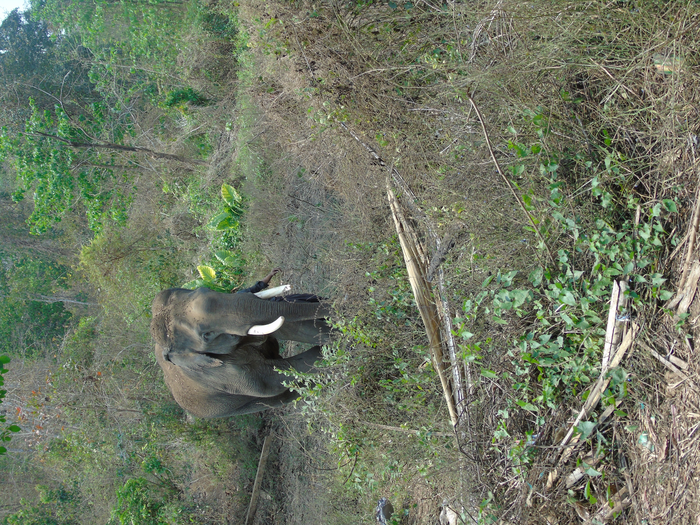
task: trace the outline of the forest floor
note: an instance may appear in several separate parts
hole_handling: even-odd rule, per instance
[[[529,46],[520,25],[535,24],[510,15],[515,6],[500,4],[469,14],[455,3],[442,22],[428,7],[411,17],[397,8],[341,9],[296,2],[241,6],[240,18],[250,37],[254,72],[242,92],[254,110],[243,118],[246,143],[264,167],[243,189],[252,198],[246,221],[246,252],[257,254],[260,271],[280,265],[296,291],[312,291],[330,298],[345,328],[340,348],[351,348],[345,379],[332,375],[325,401],[266,414],[266,430],[276,435],[257,523],[372,522],[377,497],[388,496],[400,512],[395,523],[436,523],[442,507],[454,507],[463,523],[667,523],[700,520],[699,483],[692,469],[698,463],[698,362],[692,345],[698,311],[697,300],[686,315],[668,307],[669,294],[691,298],[690,258],[681,257],[695,228],[690,224],[697,193],[697,124],[667,124],[663,140],[640,128],[633,115],[635,103],[664,120],[666,92],[691,101],[697,65],[686,65],[686,78],[654,65],[651,52],[640,39],[629,44],[646,58],[628,63],[614,53],[630,84],[612,79],[609,68],[592,64],[586,73],[550,74],[545,63],[564,50],[553,45],[542,53],[542,69],[515,64]],[[640,267],[633,293],[643,296],[627,311],[640,328],[597,408],[573,423],[601,371],[601,354],[584,352],[583,362],[561,342],[560,365],[532,350],[518,354],[512,342],[541,337],[533,311],[504,316],[507,322],[470,318],[466,304],[475,301],[488,282],[500,282],[510,308],[519,308],[504,279],[512,268],[525,277],[547,258],[543,242],[560,267],[593,276],[597,259],[575,242],[601,233],[600,219],[620,234],[611,243],[621,246],[625,235],[643,239],[642,224],[664,234],[647,264],[643,248],[633,248],[631,257]],[[428,361],[404,356],[425,344],[425,332],[415,312],[406,319],[403,300],[411,303],[386,196],[386,182],[392,166],[417,196],[415,202],[434,221],[443,240],[455,243],[442,258],[452,313],[464,357],[482,384],[460,409],[464,427],[456,446],[436,378],[426,393],[420,374]],[[444,84],[424,86],[407,72],[411,67],[430,77],[430,57],[396,59],[443,29],[459,47],[460,35],[484,34],[472,44],[472,68],[462,81],[451,68],[444,41],[441,53],[447,60],[432,65]],[[568,298],[543,316],[552,315],[549,332],[585,334],[570,342],[583,350],[588,344],[585,324],[556,317],[573,304]],[[550,22],[571,16],[570,38],[584,46],[580,14],[547,4]],[[538,158],[540,173],[559,170],[561,183],[553,183],[518,168],[518,161],[534,154]],[[595,186],[599,180],[614,181],[611,197],[620,207],[610,215]],[[610,254],[608,277],[629,273],[623,254]],[[666,41],[695,48],[684,21]],[[579,162],[602,170],[586,195],[591,175],[577,179]],[[551,226],[552,218],[571,212],[579,226]],[[654,23],[635,21],[638,32],[661,38]],[[508,167],[509,184],[495,166],[488,133],[496,155]],[[557,184],[570,185],[565,206],[557,202]],[[571,427],[577,429],[570,446],[558,445]],[[566,385],[566,392],[547,400],[547,390]],[[604,335],[608,303],[597,311]],[[662,273],[671,284],[664,295],[658,278]],[[588,144],[582,154],[571,153],[577,144]],[[352,358],[354,344],[366,349]],[[533,235],[532,223],[547,239]],[[642,290],[654,278],[655,289]]]

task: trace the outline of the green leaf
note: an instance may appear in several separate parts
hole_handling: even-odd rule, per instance
[[[529,411],[533,412],[537,412],[538,408],[534,405],[531,403],[524,401],[516,401],[517,406],[518,405],[522,408]]]
[[[236,229],[240,223],[231,216],[228,216],[217,224],[215,228],[218,231],[223,231],[231,229]]]
[[[182,288],[190,290],[193,290],[204,286],[205,282],[201,279],[197,279],[186,283],[182,285]]]
[[[576,430],[581,433],[581,439],[584,440],[588,438],[596,427],[596,422],[582,421],[577,425]]]
[[[665,290],[661,290],[660,292],[659,290],[659,299],[663,301],[665,301],[670,300],[673,296],[673,292]]]
[[[233,207],[242,201],[242,197],[234,187],[228,184],[224,183],[221,188],[221,194],[223,199],[227,205]]]
[[[571,291],[567,290],[566,290],[559,296],[559,300],[563,303],[570,306],[575,306],[576,304],[576,300],[574,296]]]
[[[542,269],[543,268],[538,268],[529,273],[528,280],[536,287],[539,286],[542,282],[543,277],[544,273]]]
[[[667,210],[672,213],[677,213],[677,208],[676,204],[673,200],[669,199],[663,199],[662,201]]]
[[[230,257],[230,253],[228,251],[222,250],[218,250],[214,252],[215,257],[223,264],[226,264],[226,260]]]
[[[0,364],[5,364],[9,363],[11,359],[8,356],[4,355],[0,355]]]
[[[589,466],[586,466],[585,471],[586,474],[591,477],[597,477],[602,475],[602,473]]]
[[[12,432],[18,432],[22,429],[19,426],[15,425],[11,425],[7,428]]]
[[[214,269],[208,266],[204,265],[199,265],[201,266],[197,266],[197,269],[202,278],[206,282],[213,282],[216,278],[216,273]]]
[[[211,219],[207,225],[210,228],[215,229],[219,229],[218,227],[221,222],[231,217],[231,214],[227,211],[225,211],[215,216]]]
[[[497,379],[498,377],[496,373],[490,370],[485,369],[481,369],[481,375],[485,377],[493,379]]]
[[[662,274],[658,273],[655,273],[651,275],[652,283],[653,286],[658,287],[662,285],[667,279],[664,278]]]

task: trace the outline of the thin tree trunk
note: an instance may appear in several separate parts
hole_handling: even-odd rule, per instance
[[[75,304],[86,306],[99,306],[99,303],[85,302],[80,301],[72,299],[57,297],[50,297],[39,294],[36,296],[29,296],[20,298],[25,300],[51,304],[55,302],[59,302]],[[2,299],[6,298],[8,296],[0,295]]]
[[[144,153],[154,158],[159,159],[172,160],[188,164],[208,165],[207,162],[197,159],[188,159],[181,156],[158,152],[142,147],[128,146],[112,143],[85,143],[69,140],[58,136],[37,131],[36,133],[42,136],[60,141],[74,148],[81,148],[86,149],[90,148],[132,152],[139,152]]]

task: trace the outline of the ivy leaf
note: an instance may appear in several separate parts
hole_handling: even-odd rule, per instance
[[[542,269],[543,268],[538,268],[529,273],[528,280],[532,283],[532,285],[536,287],[540,285],[542,282],[543,277],[544,273]]]
[[[584,466],[584,470],[587,475],[591,477],[597,477],[602,475],[602,473],[598,471],[584,463],[583,466]]]
[[[533,412],[537,412],[538,408],[534,405],[531,403],[524,401],[516,401],[517,406],[518,405],[522,408],[529,411]]]
[[[576,304],[576,300],[574,296],[571,291],[565,289],[564,293],[560,294],[559,299],[561,302],[567,305],[571,306],[575,306]]]

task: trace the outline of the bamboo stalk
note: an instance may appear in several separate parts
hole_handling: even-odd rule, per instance
[[[457,426],[458,418],[452,389],[446,377],[440,332],[439,319],[436,306],[431,295],[431,287],[425,278],[422,251],[416,244],[415,234],[409,230],[392,189],[387,181],[388,198],[392,214],[404,257],[413,294],[426,330],[435,368],[441,383],[453,427]]]

